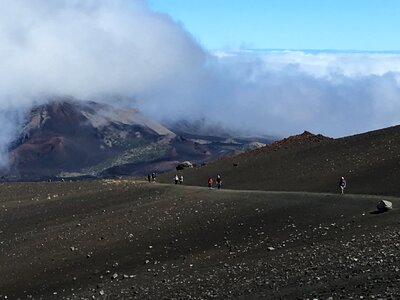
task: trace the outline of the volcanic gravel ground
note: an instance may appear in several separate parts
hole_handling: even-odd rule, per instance
[[[153,184],[131,180],[104,180],[54,183],[19,183],[0,184],[0,299],[135,299],[316,299],[400,299],[400,226],[399,199],[385,197],[394,203],[394,210],[379,214],[374,211],[379,198],[374,196],[215,190],[197,187]]]

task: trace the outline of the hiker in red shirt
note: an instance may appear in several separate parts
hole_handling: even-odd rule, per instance
[[[209,177],[208,182],[208,187],[211,189],[213,185],[213,181],[212,177]]]

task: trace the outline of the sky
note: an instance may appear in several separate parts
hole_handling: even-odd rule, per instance
[[[400,1],[396,0],[252,0],[150,0],[149,5],[154,10],[168,14],[175,20],[181,23],[205,48],[210,50],[223,49],[251,48],[260,49],[313,49],[317,50],[326,49],[376,51],[383,51],[400,50],[400,40],[396,36],[396,32],[400,26]]]
[[[400,124],[400,41],[398,37],[400,1],[388,0],[305,0],[301,1],[221,0],[51,0],[0,0],[0,167],[8,165],[8,149],[20,133],[28,112],[33,106],[46,103],[55,97],[66,96],[85,101],[89,100],[137,108],[145,115],[164,124],[169,124],[183,120],[200,123],[213,135],[213,127],[243,135],[264,135],[282,137],[300,133],[305,130],[333,137],[340,137]]]

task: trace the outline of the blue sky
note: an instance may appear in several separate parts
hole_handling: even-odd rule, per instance
[[[208,50],[225,49],[250,48],[281,49],[327,49],[346,50],[383,51],[400,50],[400,40],[397,33],[400,28],[400,0],[395,0],[189,0],[148,0],[149,6],[153,10],[167,14],[180,23]]]

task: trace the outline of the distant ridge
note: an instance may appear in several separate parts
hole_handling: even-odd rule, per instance
[[[316,135],[311,133],[308,131],[304,131],[302,134],[291,136],[264,146],[253,151],[244,153],[243,152],[242,156],[249,156],[256,155],[260,153],[265,153],[273,151],[277,151],[281,149],[286,149],[294,147],[298,147],[302,145],[304,146],[308,146],[314,143],[318,143],[327,140],[331,140],[332,138],[327,137],[320,134]]]

